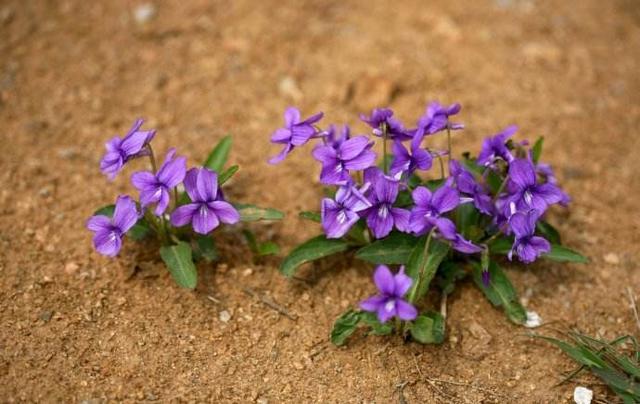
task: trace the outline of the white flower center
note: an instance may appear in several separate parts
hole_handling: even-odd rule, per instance
[[[207,217],[208,215],[208,209],[206,205],[202,205],[200,208],[200,215],[204,217]]]
[[[524,197],[523,195],[525,202],[529,205],[531,205],[532,199],[532,195],[530,191],[528,190],[527,189],[524,193]]]
[[[378,211],[378,215],[383,219],[387,217],[389,212],[387,205],[381,205]]]
[[[337,216],[337,221],[341,224],[345,223],[346,219],[347,219],[346,214],[344,210],[340,210],[340,211]]]
[[[391,312],[395,310],[396,303],[394,299],[390,299],[390,300],[386,302],[384,306],[384,310],[387,312]]]

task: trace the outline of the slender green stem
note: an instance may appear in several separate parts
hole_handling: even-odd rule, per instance
[[[445,176],[444,162],[441,155],[440,154],[436,154],[437,158],[438,158],[440,167],[441,177],[440,179],[442,180],[446,177]]]
[[[451,160],[452,150],[452,146],[451,133],[449,125],[447,123],[447,133],[448,151],[448,162],[449,164]]]
[[[498,198],[500,194],[504,189],[509,179],[509,175],[506,175],[504,179],[500,185],[494,197],[493,202],[495,202]]]
[[[434,232],[436,228],[434,226],[430,231],[425,242],[423,253],[423,264],[420,269],[416,283],[414,288],[412,288],[409,296],[408,301],[413,304],[415,300],[417,293],[420,288],[423,281],[425,269],[429,252],[430,245]]]
[[[381,126],[382,126],[383,136],[383,170],[386,175],[388,173],[388,169],[387,148],[387,143],[388,137],[387,130],[387,126],[384,122]]]
[[[164,244],[168,244],[169,240],[169,232],[165,217],[162,214],[159,218],[160,223],[156,225],[156,231],[162,240]],[[146,144],[149,151],[149,158],[152,169],[154,174],[157,173],[157,167],[155,155],[153,149],[150,144]]]

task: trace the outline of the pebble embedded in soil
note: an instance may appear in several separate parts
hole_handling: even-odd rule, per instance
[[[620,259],[618,255],[614,253],[609,253],[604,256],[604,261],[608,264],[615,265],[619,265],[620,263]]]
[[[593,396],[593,391],[587,388],[581,386],[577,386],[574,391],[573,398],[575,403],[578,404],[590,404],[592,400]]]
[[[533,311],[527,311],[526,314],[526,318],[525,327],[530,328],[535,328],[539,327],[542,323],[542,319],[537,312]]]
[[[139,6],[135,8],[134,13],[133,12],[135,21],[139,24],[143,24],[148,22],[154,17],[156,13],[156,9],[154,5],[150,3],[146,3]]]
[[[219,314],[219,320],[223,322],[223,323],[227,323],[229,322],[231,318],[231,314],[226,310],[222,310]]]

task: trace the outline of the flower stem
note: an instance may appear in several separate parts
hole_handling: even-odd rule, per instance
[[[168,244],[169,238],[169,233],[165,217],[162,214],[159,218],[160,223],[156,225],[156,232],[160,237],[164,244]],[[152,147],[150,144],[146,144],[149,151],[149,158],[151,165],[153,173],[156,174],[157,172],[157,167],[155,155]]]
[[[414,303],[416,298],[417,293],[423,281],[424,273],[427,261],[430,245],[436,227],[433,227],[428,234],[425,244],[423,252],[423,266],[422,264],[419,272],[417,281],[414,288],[412,288],[408,299],[409,303]]]
[[[448,152],[448,158],[447,160],[449,164],[451,160],[452,149],[452,146],[451,133],[449,125],[447,123],[447,134]]]
[[[494,204],[498,198],[500,194],[504,189],[509,179],[509,175],[506,175],[504,179],[500,185],[493,199]]]
[[[440,167],[441,177],[440,179],[443,180],[445,177],[444,163],[441,155],[440,154],[436,154],[437,158],[438,158]]]
[[[387,142],[388,138],[387,131],[387,127],[386,123],[384,123],[380,126],[382,126],[383,136],[383,170],[386,175],[388,172],[387,148]]]

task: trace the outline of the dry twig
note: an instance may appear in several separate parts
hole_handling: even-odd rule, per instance
[[[243,291],[247,294],[253,297],[257,298],[265,305],[274,310],[280,314],[292,320],[293,321],[297,321],[297,315],[288,311],[287,309],[280,305],[276,303],[264,295],[260,295],[251,289],[246,287],[242,287]]]

